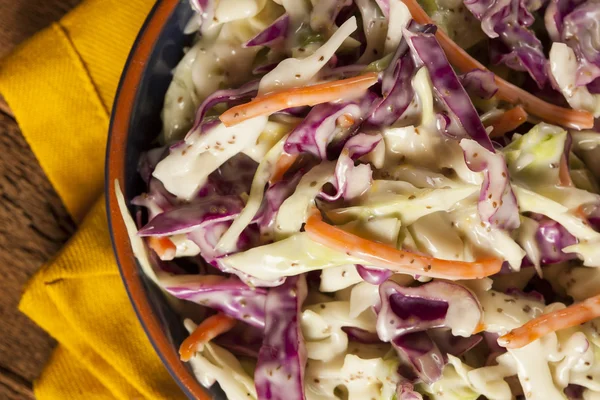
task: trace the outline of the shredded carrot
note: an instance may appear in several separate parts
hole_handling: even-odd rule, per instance
[[[159,256],[161,260],[171,260],[175,257],[176,251],[176,247],[174,243],[167,237],[163,237],[149,236],[147,239],[148,246]]]
[[[581,205],[572,211],[574,215],[584,221],[588,222],[588,215],[586,214],[584,205]]]
[[[491,258],[484,259],[474,262],[468,262],[445,260],[416,254],[362,238],[326,223],[321,218],[320,213],[316,213],[310,216],[305,226],[305,230],[311,239],[329,248],[341,251],[366,261],[370,264],[386,268],[394,272],[454,280],[463,279],[477,279],[492,275],[500,271],[502,264],[502,260]]]
[[[198,348],[221,334],[231,330],[235,325],[236,321],[232,318],[220,313],[219,313],[206,319],[200,324],[196,328],[182,343],[179,350],[180,358],[183,361],[189,361]]]
[[[498,343],[502,346],[511,349],[520,348],[547,334],[579,325],[589,321],[600,316],[600,294],[581,302],[570,306],[564,309],[558,310],[541,316],[529,321],[521,327],[517,328],[502,336],[498,339]]]
[[[569,168],[566,155],[564,154],[563,154],[560,161],[559,168],[559,183],[561,186],[568,187],[573,187],[574,185],[570,175]]]
[[[500,137],[513,130],[517,128],[527,120],[527,114],[524,109],[520,106],[516,106],[496,118],[492,119],[486,126],[494,127],[490,135],[492,137]]]
[[[360,94],[378,81],[378,74],[373,72],[354,77],[305,87],[295,88],[269,93],[258,97],[247,103],[233,107],[222,114],[220,118],[224,125],[229,127],[258,116],[269,115],[287,108],[310,105],[311,106],[322,103],[340,100],[346,98],[356,96]]]
[[[346,113],[342,115],[337,119],[337,123],[340,127],[344,128],[348,128],[352,126],[355,122],[355,121],[351,114]]]
[[[529,113],[545,121],[577,130],[593,128],[594,118],[589,112],[569,109],[557,106],[546,102],[499,77],[495,75],[495,80],[499,90],[497,96],[501,99],[510,103],[520,105]],[[451,63],[464,73],[476,69],[488,70],[483,65],[472,57],[463,49],[450,39],[446,33],[439,29],[436,33],[436,37]],[[416,0],[402,0],[409,10],[412,16],[418,23],[425,24],[433,23],[431,19],[421,7]]]
[[[276,162],[275,169],[269,181],[270,184],[274,184],[282,179],[284,175],[294,163],[298,157],[298,154],[291,154],[284,152]]]
[[[475,332],[474,330],[473,334],[477,334],[482,332],[485,331],[486,327],[483,323],[484,322],[480,322],[475,329]]]

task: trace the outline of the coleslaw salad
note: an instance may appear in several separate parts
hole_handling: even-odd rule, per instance
[[[147,190],[127,203],[115,181],[120,206],[139,265],[178,310],[190,335],[181,345],[180,355],[204,386],[218,384],[229,399],[341,400],[498,399],[600,399],[600,199],[598,158],[600,103],[600,5],[597,0],[243,0],[233,1],[190,0],[195,13],[185,30],[196,39],[175,70],[165,97],[159,145],[142,156],[138,168]],[[135,221],[127,207],[137,207]]]

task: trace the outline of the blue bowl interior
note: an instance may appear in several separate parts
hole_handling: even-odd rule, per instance
[[[165,24],[160,36],[144,68],[144,72],[135,97],[135,105],[130,116],[130,131],[128,135],[126,147],[124,194],[128,202],[134,197],[146,189],[145,185],[137,171],[138,161],[142,153],[156,146],[156,139],[162,128],[161,113],[165,94],[172,79],[172,72],[184,54],[183,48],[192,44],[193,36],[183,34],[186,23],[193,13],[187,1],[181,1]],[[147,278],[138,265],[138,270],[153,311],[159,318],[163,331],[174,348],[178,348],[188,334],[183,325],[180,317],[173,311],[165,300],[163,293]],[[218,385],[214,385],[210,390],[216,400],[225,400],[226,397]],[[174,379],[178,382],[184,391],[187,392],[173,371],[169,370]],[[130,206],[130,212],[135,215],[136,210]],[[184,363],[187,369],[192,371],[188,364]],[[160,357],[164,360],[157,348]],[[191,398],[191,393],[186,393]]]

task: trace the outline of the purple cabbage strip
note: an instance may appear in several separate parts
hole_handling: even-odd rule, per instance
[[[382,139],[381,135],[369,135],[364,133],[360,133],[347,140],[337,162],[332,183],[336,190],[335,195],[330,195],[322,191],[319,196],[325,200],[330,201],[335,201],[341,198],[348,200],[354,199],[362,194],[370,187],[372,180],[372,172],[370,164],[354,164],[355,160],[372,151],[379,143]]]
[[[235,196],[211,196],[206,198],[202,198],[192,203],[172,208],[158,215],[145,225],[138,233],[139,236],[168,236],[176,234],[188,233],[194,230],[213,223],[232,220],[240,212],[243,207],[243,203],[239,197]]]
[[[256,217],[260,230],[263,241],[264,242],[265,237],[270,235],[273,230],[273,225],[276,219],[277,213],[285,200],[294,193],[295,189],[304,172],[300,171],[290,178],[285,180],[278,181],[267,189],[265,193],[263,203]]]
[[[387,126],[394,124],[402,115],[407,109],[414,97],[414,91],[411,80],[416,71],[414,59],[411,55],[406,41],[404,37],[395,52],[389,65],[383,73],[382,82],[382,90],[383,98],[379,101],[369,117],[368,121],[373,124]],[[409,31],[435,33],[436,27],[433,25],[426,25],[422,26],[411,23],[409,26]]]
[[[151,177],[148,183],[148,192],[135,197],[131,200],[131,204],[147,208],[148,216],[148,221],[149,221],[164,212],[169,210],[175,206],[178,201],[176,197],[167,191],[161,181],[153,177]]]
[[[577,258],[576,254],[572,253],[565,253],[561,250],[566,247],[578,243],[577,239],[571,234],[559,223],[547,217],[540,215],[532,217],[537,220],[539,225],[536,234],[536,241],[540,251],[541,263],[546,264],[553,264],[562,262]]]
[[[393,124],[399,119],[409,106],[414,97],[414,91],[411,80],[412,77],[416,71],[413,59],[407,51],[396,63],[397,72],[393,86],[389,91],[382,89],[384,97],[369,117],[368,121],[373,124],[377,125],[388,126]]]
[[[577,86],[587,85],[600,76],[600,3],[591,1],[587,1],[576,8],[564,18],[563,23],[562,41],[572,48],[576,55],[579,65],[577,73]]]
[[[291,154],[295,154],[306,152],[313,154],[322,159],[327,159],[327,146],[339,128],[338,123],[338,117],[345,116],[353,120],[352,126],[346,128],[351,131],[357,128],[370,109],[376,98],[374,94],[368,92],[359,99],[347,102],[331,103],[324,103],[313,107],[306,117],[290,134],[284,146],[284,150]]]
[[[149,150],[142,154],[138,163],[138,171],[144,182],[145,182],[147,185],[152,177],[152,173],[157,165],[162,159],[168,155],[168,149],[165,147],[159,147]]]
[[[414,385],[408,382],[402,382],[397,385],[396,394],[397,400],[423,400],[422,395],[414,389]]]
[[[448,129],[448,125],[455,121],[462,126],[466,137],[470,137],[474,142],[462,140],[461,145],[465,154],[465,159],[470,169],[476,172],[484,172],[484,180],[480,194],[479,211],[481,219],[501,228],[510,229],[518,227],[520,222],[516,202],[516,198],[511,187],[507,168],[502,155],[496,154],[491,141],[468,95],[454,72],[438,42],[432,34],[415,33],[405,30],[404,34],[415,58],[428,69],[436,96],[452,115],[438,114],[438,124],[443,131]]]
[[[265,74],[273,70],[279,63],[280,62],[269,62],[266,64],[258,65],[252,70],[252,74],[255,75],[260,75]]]
[[[483,172],[484,177],[478,203],[478,210],[481,220],[489,223],[494,227],[505,229],[516,229],[520,224],[520,219],[517,201],[510,183],[509,173],[504,158],[502,154],[488,151],[474,141],[466,140],[461,140],[460,145],[463,150],[466,163],[470,170],[477,172]]]
[[[227,161],[208,177],[207,183],[199,189],[198,197],[206,197],[213,194],[221,196],[239,196],[250,191],[252,181],[258,165],[253,159],[243,153],[239,153]]]
[[[417,287],[403,287],[389,280],[380,285],[381,308],[378,312],[377,323],[377,333],[382,340],[388,342],[399,336],[412,332],[444,327],[454,329],[463,328],[471,332],[475,330],[481,318],[482,312],[478,301],[469,290],[457,284],[441,281],[433,281]],[[456,316],[460,313],[460,318]]]
[[[309,18],[310,22],[310,27],[315,31],[326,31],[332,28],[335,24],[336,18],[345,7],[349,6],[353,3],[352,0],[320,0],[313,3],[313,7]]]
[[[250,326],[246,324],[237,324],[232,330],[220,335],[216,338],[214,340],[217,344],[225,348],[237,356],[251,357],[252,358],[257,359],[263,338],[263,329]]]
[[[565,17],[573,11],[573,10],[585,0],[550,0],[550,1],[544,15],[544,19],[545,27],[551,40],[554,42],[560,42],[563,36],[564,22]]]
[[[483,99],[489,99],[493,97],[499,89],[495,81],[495,76],[490,70],[486,70],[475,69],[465,74],[459,76],[459,80],[468,93],[472,94]]]
[[[306,352],[304,340],[300,326],[301,308],[307,294],[307,288],[305,276],[288,277],[282,285],[271,289],[267,295],[265,311],[266,315],[266,320],[263,343],[260,350],[254,377],[258,400],[305,400],[304,387],[304,372],[306,361]]]
[[[356,268],[358,273],[363,280],[371,284],[375,285],[379,285],[386,281],[392,274],[392,271],[386,269],[382,269],[374,267],[366,267],[357,263]]]
[[[193,9],[200,15],[207,10],[208,6],[208,4],[210,0],[190,0],[190,4]]]
[[[564,389],[564,393],[568,400],[583,400],[583,395],[585,388],[585,387],[578,385],[574,384],[570,384]]]
[[[467,337],[455,336],[447,329],[433,329],[428,331],[428,334],[437,345],[440,350],[443,354],[450,354],[459,357],[479,344],[484,338],[480,335],[474,335]]]
[[[218,242],[227,229],[231,226],[232,220],[218,221],[212,221],[187,233],[187,238],[193,242],[199,247],[201,255],[205,261],[218,268],[220,266],[216,259],[225,255],[222,251],[216,249]],[[238,238],[235,249],[226,254],[231,254],[246,250],[260,244],[259,232],[256,225],[251,225],[245,228]],[[223,271],[229,273],[236,274],[247,283],[246,275],[238,271]],[[252,286],[264,286],[257,283]]]
[[[547,63],[541,42],[529,28],[535,19],[528,9],[525,0],[464,0],[464,4],[475,17],[481,21],[482,30],[492,39],[498,38],[497,42],[492,40],[492,61],[496,63],[504,62],[509,68],[521,71],[527,71],[541,89],[546,83],[548,78],[547,71]]]
[[[289,26],[289,15],[285,13],[274,21],[271,25],[244,44],[243,47],[263,46],[267,46],[272,44],[275,42],[285,38],[287,34]]]
[[[222,103],[226,103],[230,105],[237,102],[257,96],[260,80],[255,80],[247,83],[236,89],[225,89],[219,90],[208,96],[199,107],[196,113],[194,125],[188,133],[186,139],[194,132],[198,130],[206,115],[209,110],[216,105]]]
[[[482,316],[481,307],[473,294],[467,289],[457,284],[441,281],[433,281],[417,287],[403,287],[389,280],[380,285],[379,290],[381,304],[377,312],[377,333],[380,339],[385,342],[391,342],[401,359],[407,364],[402,372],[403,376],[410,377],[411,367],[414,376],[427,382],[433,382],[441,377],[444,362],[444,358],[437,345],[426,332],[433,328],[449,328],[464,334],[474,332]]]
[[[506,348],[501,346],[497,344],[498,339],[500,336],[500,334],[491,332],[487,332],[483,331],[482,334],[484,340],[491,354],[492,353],[496,353],[496,355],[505,353],[506,352]]]
[[[587,86],[588,91],[592,94],[600,94],[600,76],[589,83]]]
[[[496,41],[492,41],[490,45],[490,59],[493,64],[503,64],[512,69],[518,71],[526,71],[535,81],[539,88],[543,88],[548,81],[547,62],[542,45],[540,41],[533,32],[521,26],[511,25],[506,25],[501,36],[502,42]]]
[[[435,343],[426,332],[414,332],[398,336],[392,340],[392,344],[402,362],[408,362],[414,369],[417,378],[427,383],[437,382],[442,376],[442,371],[445,364],[443,355]]]
[[[379,7],[382,12],[382,13],[389,21],[390,5],[390,0],[375,0],[376,3]]]
[[[536,301],[541,303],[545,303],[545,299],[543,295],[539,292],[535,290],[525,292],[517,288],[512,287],[505,290],[505,294],[509,295],[517,299],[524,299],[532,301]]]
[[[373,344],[382,343],[376,333],[369,332],[363,329],[355,327],[345,326],[341,328],[348,336],[349,340],[365,344]]]
[[[404,34],[412,51],[413,57],[417,59],[417,64],[424,65],[428,70],[436,96],[447,109],[456,116],[465,133],[465,137],[469,137],[488,150],[494,152],[490,139],[468,95],[448,61],[438,42],[433,34],[413,33],[408,30],[404,30]]]
[[[265,305],[267,297],[267,289],[252,288],[235,277],[225,279],[221,277],[202,275],[188,275],[176,278],[176,283],[169,283],[163,288],[170,294],[180,299],[189,301],[220,311],[224,314],[255,327],[263,329],[265,325]]]

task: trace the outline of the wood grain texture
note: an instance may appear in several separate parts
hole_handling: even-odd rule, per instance
[[[62,16],[82,0],[0,0],[0,57],[9,53],[12,48]]]
[[[25,284],[41,265],[55,255],[74,230],[75,226],[24,139],[10,109],[0,95],[0,303],[0,399],[33,399],[33,380],[39,375],[55,344],[53,340],[16,308]],[[9,53],[13,48],[36,32],[58,19],[81,0],[0,0],[0,57]]]

